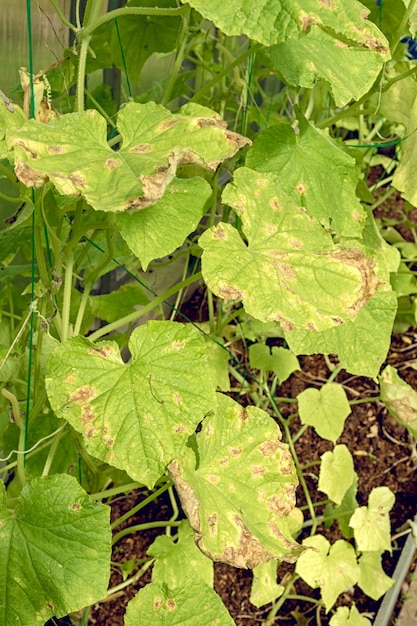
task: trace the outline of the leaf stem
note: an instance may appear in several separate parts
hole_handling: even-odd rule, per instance
[[[144,574],[155,561],[156,560],[152,558],[147,561],[137,573],[133,576],[127,579],[118,585],[113,587],[108,590],[106,598],[102,601],[106,602],[111,600],[117,597],[118,592],[124,589],[134,583],[141,578]]]
[[[112,541],[112,545],[115,545],[119,540],[128,535],[145,530],[156,528],[178,527],[182,523],[179,521],[155,521],[131,526],[126,528],[115,534]]]
[[[293,573],[287,584],[283,593],[277,601],[273,606],[269,612],[265,621],[264,626],[273,626],[275,619],[275,617],[280,609],[287,599],[289,595],[296,580],[299,578],[297,574]]]
[[[67,19],[57,3],[53,0],[49,0],[50,3],[53,7],[55,12],[63,24],[66,26],[76,34],[77,34],[77,30],[75,26],[68,20]]]
[[[94,332],[89,337],[90,341],[95,341],[102,336],[106,335],[124,325],[138,320],[147,313],[151,311],[166,300],[172,295],[191,284],[200,280],[202,276],[201,272],[198,272],[170,288],[161,295],[155,298],[153,301],[146,305],[140,310],[125,316],[114,322],[108,324]]]
[[[185,5],[186,9],[182,17],[182,24],[180,33],[178,39],[179,44],[176,48],[177,51],[174,64],[167,87],[165,88],[163,96],[160,103],[165,106],[169,103],[173,89],[179,73],[182,64],[184,60],[185,50],[187,43],[187,36],[189,28],[190,15],[191,9],[189,5]]]
[[[416,4],[416,0],[410,0],[410,1],[406,9],[392,44],[391,53],[392,58],[394,58],[395,53],[400,42],[404,34],[407,29],[407,24]]]
[[[161,494],[168,490],[171,485],[171,481],[169,480],[161,487],[156,491],[152,493],[147,497],[126,513],[112,523],[111,526],[112,529],[116,528],[122,523],[134,515],[143,508],[144,508],[150,503],[157,499]]]
[[[71,249],[66,257],[66,261],[64,283],[63,305],[62,310],[62,327],[61,338],[62,342],[66,341],[71,334],[69,326],[70,320],[70,308],[73,276],[74,256],[73,250]]]
[[[120,494],[128,493],[143,486],[140,482],[133,482],[125,485],[118,486],[99,492],[93,494],[89,494],[90,499],[99,500],[107,499]]]

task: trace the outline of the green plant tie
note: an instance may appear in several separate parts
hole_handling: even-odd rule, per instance
[[[117,18],[114,18],[115,26],[119,45],[121,54],[124,71],[126,78],[127,86],[128,90],[129,98],[132,98],[132,93],[131,86],[128,74],[127,68],[121,37]],[[113,0],[111,0],[111,5],[113,10],[115,9]]]

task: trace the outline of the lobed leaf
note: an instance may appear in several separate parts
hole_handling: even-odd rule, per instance
[[[131,600],[127,606],[125,617],[125,626],[137,626],[141,624],[164,626],[191,626],[196,623],[196,615],[200,626],[233,626],[234,622],[220,598],[214,590],[200,579],[189,579],[181,587],[175,587],[160,583],[154,582],[147,585]]]
[[[48,180],[52,181],[60,194],[67,195],[82,195],[94,209],[115,212],[142,209],[155,203],[163,196],[168,185],[175,179],[178,167],[191,164],[214,170],[223,160],[232,156],[243,146],[251,142],[247,139],[226,129],[226,125],[218,116],[204,117],[186,114],[172,114],[162,106],[151,102],[146,104],[128,103],[118,114],[117,123],[121,138],[121,148],[116,151],[112,150],[106,140],[107,123],[105,119],[95,110],[67,114],[48,124],[42,124],[34,120],[29,120],[17,130],[11,127],[7,134],[7,146],[15,151],[16,175],[28,187],[40,187]]]
[[[333,327],[353,319],[374,293],[378,283],[372,259],[368,259],[358,246],[348,248],[334,245],[330,235],[292,199],[282,191],[280,181],[276,175],[268,173],[261,174],[245,167],[235,171],[234,182],[226,187],[222,200],[234,208],[242,220],[242,231],[248,242],[247,246],[235,228],[228,224],[221,223],[205,232],[198,240],[203,249],[202,272],[207,285],[217,295],[226,299],[242,299],[248,313],[264,322],[277,320],[286,331],[301,328],[318,331]]]
[[[327,228],[331,229],[341,235],[352,237],[360,237],[365,224],[366,214],[356,196],[356,187],[360,177],[360,172],[353,158],[334,140],[326,133],[314,127],[303,115],[300,111],[296,112],[299,128],[297,134],[292,127],[285,123],[274,125],[260,132],[247,154],[246,165],[260,172],[274,173],[278,176],[281,189],[304,206],[308,214],[314,216]]]
[[[110,508],[91,500],[75,479],[63,474],[35,479],[23,488],[14,513],[8,512],[4,485],[0,484],[0,606],[0,623],[5,626],[12,624],[19,626],[42,625],[51,617],[61,617],[96,602],[105,596],[110,573],[111,535],[109,519]]]
[[[391,366],[387,366],[383,371],[379,379],[380,385],[381,398],[389,412],[397,422],[411,433],[413,437],[417,439],[417,391],[402,379],[395,368]]]
[[[51,405],[58,416],[66,419],[84,438],[86,448],[90,454],[128,473],[133,479],[141,482],[151,488],[164,472],[167,464],[180,454],[190,436],[206,413],[215,406],[214,386],[206,356],[204,338],[194,329],[175,322],[149,321],[131,333],[129,348],[133,358],[126,364],[122,361],[117,343],[107,341],[94,344],[84,338],[76,337],[57,347],[49,358],[46,386]]]
[[[359,578],[358,585],[366,595],[370,597],[374,600],[378,600],[394,585],[394,580],[385,574],[382,568],[380,552],[364,552],[359,559],[360,576]]]
[[[334,442],[339,438],[343,431],[345,420],[351,412],[349,403],[345,392],[341,384],[331,382],[323,385],[320,390],[313,388],[307,388],[297,396],[299,408],[299,414],[301,422],[313,426],[320,437]]]
[[[261,564],[255,567],[253,571],[253,579],[251,588],[250,601],[253,605],[259,608],[273,601],[281,596],[285,590],[284,586],[277,583],[277,569],[278,565],[277,561],[269,561],[269,562]]]
[[[395,501],[395,496],[388,487],[377,487],[372,490],[369,496],[368,502],[368,506],[361,507],[355,510],[350,520],[349,525],[354,529],[354,535],[358,550],[364,552],[382,552],[386,550],[391,551],[390,524],[389,512],[393,506]]]
[[[255,343],[249,347],[249,355],[250,367],[266,371],[273,371],[281,383],[285,382],[294,371],[300,370],[300,365],[298,360],[294,353],[287,349],[282,347],[273,346],[272,350],[267,344]]]
[[[277,425],[264,411],[251,406],[245,409],[229,398],[218,394],[218,411],[204,420],[201,431],[196,435],[196,453],[189,447],[169,466],[169,470],[194,533],[195,540],[200,549],[213,560],[226,562],[236,567],[253,568],[262,563],[275,559],[294,561],[302,549],[294,542],[290,531],[292,523],[289,518],[295,507],[296,472],[287,446],[281,442],[281,434]]]
[[[339,595],[357,583],[359,578],[359,570],[354,549],[347,541],[339,540],[332,545],[321,535],[316,535],[303,540],[303,546],[314,549],[306,550],[299,558],[296,565],[296,573],[312,588],[320,588],[323,601],[327,613],[336,601]]]
[[[375,25],[367,20],[368,10],[355,0],[348,2],[341,0],[264,0],[260,2],[256,0],[231,0],[226,4],[219,0],[212,0],[208,3],[203,0],[186,0],[190,5],[222,30],[227,35],[245,35],[268,46],[288,38],[298,38],[307,32],[312,25],[341,34],[362,47],[378,51],[382,55],[388,55],[388,45],[384,36]]]
[[[341,606],[337,608],[335,614],[330,618],[329,626],[372,626],[370,620],[365,617],[366,616],[361,615],[354,604],[349,608],[345,606]]]

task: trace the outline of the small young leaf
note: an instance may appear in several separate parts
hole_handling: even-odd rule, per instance
[[[0,483],[0,552],[2,556],[0,568],[0,623],[5,625],[28,626],[43,625],[51,617],[61,617],[96,602],[105,596],[110,573],[111,535],[109,519],[110,509],[102,504],[92,501],[74,478],[63,474],[35,479],[26,485],[21,493],[14,513],[8,512],[4,485]]]
[[[364,552],[359,559],[360,576],[359,578],[358,585],[366,595],[377,601],[383,594],[394,585],[394,580],[385,574],[382,568],[381,561],[381,552]]]
[[[58,416],[66,419],[79,432],[83,434],[87,450],[94,456],[128,473],[133,479],[141,482],[151,488],[164,472],[168,463],[179,454],[200,421],[216,404],[212,378],[206,357],[204,340],[195,329],[175,322],[161,321],[149,321],[131,333],[129,347],[132,357],[129,363],[123,363],[117,343],[109,341],[94,344],[84,338],[76,337],[57,347],[49,358],[46,386],[51,405]]]
[[[393,506],[395,501],[395,496],[389,488],[385,487],[377,487],[372,490],[369,496],[367,507],[361,507],[355,510],[350,521],[350,525],[354,530],[354,535],[358,550],[362,552],[382,552],[386,550],[391,551],[390,526],[389,512]]]
[[[193,531],[186,519],[180,525],[178,529],[178,536],[175,544],[173,538],[163,535],[157,537],[147,551],[149,555],[156,558],[152,571],[152,582],[164,583],[168,584],[172,587],[180,587],[186,583],[186,578],[192,576],[193,580],[202,579],[208,586],[213,586],[213,579],[214,577],[212,561],[202,554],[195,544],[193,536]]]
[[[220,598],[214,590],[200,579],[188,579],[182,586],[175,588],[162,583],[153,582],[147,585],[131,600],[127,606],[125,618],[125,626],[137,626],[141,624],[164,626],[174,626],[195,624],[197,619],[199,626],[212,626],[217,623],[222,626],[234,626],[234,622]]]
[[[285,382],[294,371],[300,370],[299,362],[296,356],[289,350],[282,347],[273,346],[271,350],[266,344],[255,343],[249,347],[249,358],[251,367],[265,371],[273,371],[280,383]]]
[[[358,508],[358,503],[356,497],[357,493],[358,479],[356,473],[355,474],[353,482],[347,491],[340,505],[334,508],[333,513],[334,517],[337,521],[342,535],[347,539],[353,538],[353,529],[349,526],[350,519],[354,511]]]
[[[99,295],[90,297],[90,305],[93,315],[109,323],[117,320],[135,310],[135,306],[148,304],[149,299],[146,295],[142,286],[136,283],[128,283],[121,286],[119,289],[108,294]]]
[[[352,456],[347,447],[344,444],[340,445],[336,445],[333,451],[327,451],[321,457],[322,463],[321,463],[318,487],[319,490],[327,494],[330,499],[337,504],[341,504],[346,493],[352,484],[356,476]]]
[[[215,561],[224,561],[236,567],[253,568],[262,563],[277,559],[293,562],[302,549],[292,538],[288,518],[295,505],[295,491],[297,480],[294,465],[287,446],[281,442],[281,434],[277,425],[264,411],[251,406],[244,408],[229,398],[218,393],[218,411],[204,420],[201,431],[196,436],[199,460],[198,466],[194,451],[186,447],[182,456],[169,465],[169,469],[184,509],[193,528],[197,544],[204,553]]]
[[[271,562],[261,564],[255,567],[253,571],[253,579],[251,588],[250,601],[252,604],[258,608],[263,606],[273,601],[281,596],[285,589],[285,587],[277,583],[277,569],[278,565],[277,561],[272,560]]]
[[[356,560],[354,548],[344,540],[338,540],[331,546],[327,539],[319,534],[304,540],[302,546],[314,548],[304,552],[299,558],[296,565],[296,573],[312,588],[320,587],[322,598],[327,612],[336,601],[340,593],[346,591],[358,582],[360,572]]]
[[[323,385],[321,389],[310,388],[306,389],[297,396],[299,407],[299,413],[302,423],[313,426],[320,437],[335,442],[340,436],[343,430],[345,421],[351,410],[346,394],[343,388],[340,384],[331,382]]]
[[[391,366],[387,366],[380,375],[380,384],[381,398],[389,412],[400,425],[404,427],[417,439],[417,392],[400,377],[396,369]]]
[[[350,609],[346,606],[338,607],[334,615],[330,618],[329,626],[372,626],[371,621],[365,617],[361,615],[355,605],[352,605]]]

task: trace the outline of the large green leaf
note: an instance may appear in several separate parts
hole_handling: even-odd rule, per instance
[[[122,138],[119,151],[112,150],[106,140],[107,122],[96,110],[64,115],[47,125],[32,119],[18,129],[11,128],[7,135],[8,146],[15,150],[16,172],[19,179],[29,187],[41,187],[49,178],[60,193],[66,195],[82,195],[97,210],[112,211],[139,210],[155,203],[162,197],[168,184],[175,179],[178,166],[194,164],[214,170],[224,159],[233,155],[239,148],[248,143],[247,139],[226,129],[226,125],[218,116],[206,117],[190,114],[172,114],[160,105],[150,102],[146,104],[130,103],[120,110],[117,121],[118,129]]]
[[[269,54],[273,63],[288,84],[310,88],[320,79],[328,83],[337,107],[343,107],[352,99],[357,100],[369,91],[381,70],[383,60],[380,53],[371,48],[354,46],[323,31],[320,27],[313,25],[308,33],[300,39],[289,39],[274,46],[270,49]]]
[[[138,626],[144,624],[159,626],[194,626],[197,620],[198,626],[233,626],[234,622],[220,598],[212,588],[201,580],[189,578],[182,586],[176,588],[162,583],[153,582],[145,586],[128,604],[125,619],[125,626]]]
[[[59,417],[63,417],[79,432],[83,434],[87,450],[94,456],[126,472],[134,479],[152,487],[173,458],[180,454],[188,439],[206,413],[215,406],[214,386],[205,354],[205,341],[195,329],[175,322],[151,321],[134,330],[130,338],[129,347],[132,357],[128,364],[123,363],[117,343],[106,341],[94,344],[81,337],[74,338],[59,346],[49,358],[46,385],[51,405]]]
[[[314,549],[303,552],[296,565],[296,573],[312,588],[320,587],[323,602],[327,612],[332,607],[340,593],[346,591],[359,581],[359,570],[354,549],[348,542],[339,539],[332,546],[327,539],[321,535],[315,535],[304,540],[302,545]]]
[[[380,288],[371,299],[359,312],[357,318],[353,321],[349,321],[340,326],[317,333],[301,330],[286,332],[286,339],[291,349],[297,354],[338,354],[341,366],[353,374],[375,378],[377,375],[389,349],[392,329],[397,309],[397,298],[395,293]]]
[[[228,299],[242,299],[247,313],[264,322],[277,319],[285,330],[300,328],[317,331],[332,327],[353,319],[373,294],[377,286],[373,260],[365,257],[358,244],[350,248],[334,245],[330,235],[293,200],[281,190],[281,180],[274,174],[261,174],[245,167],[235,171],[234,181],[224,191],[223,200],[234,208],[242,220],[242,230],[248,241],[246,245],[235,228],[228,224],[221,223],[205,232],[198,241],[204,250],[202,258],[202,272],[207,285],[220,297]]]
[[[389,412],[399,424],[407,429],[416,440],[417,438],[417,391],[415,390],[399,376],[397,370],[391,366],[387,366],[380,375],[380,384],[381,398]]]
[[[29,626],[42,625],[53,616],[60,617],[94,603],[105,596],[110,573],[111,535],[109,519],[110,508],[91,500],[75,479],[67,475],[56,475],[33,480],[23,489],[13,514],[7,510],[5,487],[0,483],[0,626]]]
[[[194,579],[201,579],[208,585],[213,586],[214,574],[212,561],[205,556],[197,547],[194,541],[194,536],[193,531],[188,521],[184,519],[181,523],[178,529],[178,535],[175,542],[172,537],[164,535],[158,536],[146,552],[156,559],[152,571],[152,582],[166,583],[172,587],[181,587],[187,580],[191,575]]]
[[[143,268],[146,269],[152,260],[166,256],[182,245],[187,236],[196,228],[204,212],[205,205],[213,193],[209,184],[203,179],[197,177],[193,179],[182,179],[176,178],[167,188],[162,198],[153,205],[145,208],[140,211],[117,213],[116,221],[122,235],[129,247],[140,260]]]
[[[297,396],[300,420],[305,424],[312,425],[321,438],[332,440],[334,442],[339,438],[343,431],[345,421],[351,411],[347,396],[341,384],[330,382],[322,386],[321,389],[307,388]]]
[[[395,501],[395,496],[388,487],[377,487],[372,490],[369,496],[368,505],[356,509],[351,518],[349,524],[354,530],[354,535],[358,550],[364,552],[381,552],[386,550],[391,551],[390,523],[389,512],[393,506]]]
[[[111,49],[113,62],[120,69],[126,73],[130,80],[138,81],[144,62],[155,52],[163,53],[173,50],[176,45],[182,21],[180,16],[129,15],[117,17],[117,23],[112,30],[111,41]],[[133,7],[155,7],[155,0],[130,0],[126,6]],[[177,4],[175,0],[158,0],[157,8],[176,8]]]
[[[342,235],[351,237],[360,236],[365,223],[366,214],[356,196],[355,191],[360,174],[354,159],[350,156],[329,136],[309,123],[302,114],[298,111],[299,132],[297,133],[289,124],[281,123],[270,127],[261,132],[255,140],[252,148],[248,151],[246,165],[260,172],[270,172],[278,175],[283,191],[298,199],[310,214],[317,218],[327,227]]]
[[[291,537],[289,517],[295,506],[296,472],[287,446],[281,442],[281,434],[277,425],[264,411],[251,406],[245,409],[230,398],[219,394],[217,412],[206,418],[196,438],[198,461],[192,448],[185,448],[183,455],[169,465],[169,469],[184,508],[195,534],[195,540],[202,551],[213,560],[226,562],[238,567],[251,568],[275,558],[294,562],[301,550]]]
[[[220,0],[187,0],[187,3],[197,10],[206,18],[212,20],[226,35],[239,35],[243,34],[266,45],[271,45],[287,38],[296,38],[304,34],[314,23],[325,30],[333,31],[366,48],[377,50],[382,53],[387,53],[387,43],[383,35],[374,24],[367,20],[368,9],[355,0],[298,0],[230,0],[227,4]]]

